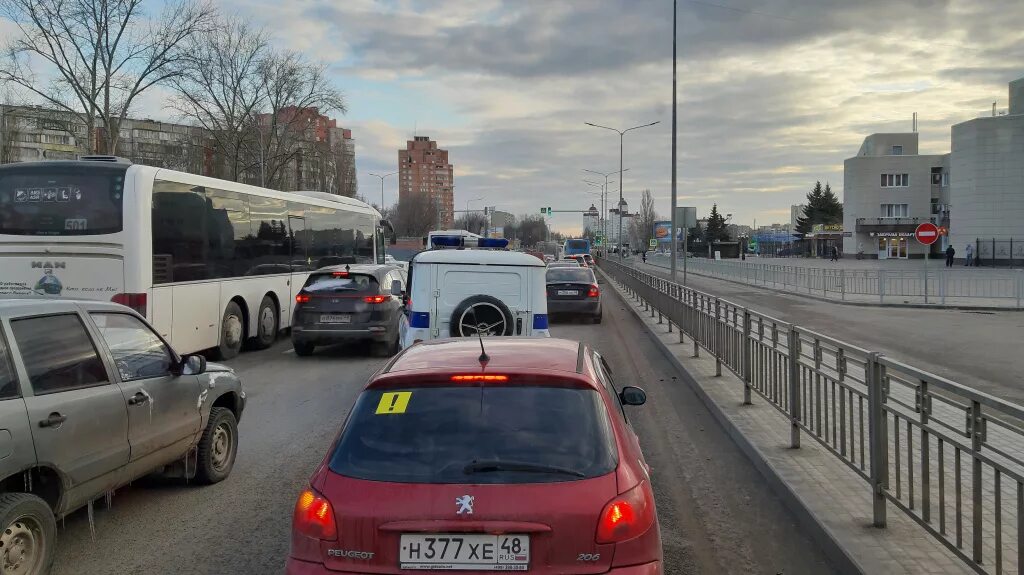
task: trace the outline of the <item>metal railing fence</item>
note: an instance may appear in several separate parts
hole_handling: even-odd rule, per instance
[[[916,303],[945,304],[958,301],[980,302],[996,306],[1021,308],[1024,297],[1024,271],[1010,270],[978,270],[961,266],[946,269],[941,260],[932,261],[927,273],[923,262],[920,269],[891,270],[881,269],[820,268],[768,263],[747,263],[689,258],[686,263],[690,273],[749,284],[787,290],[796,293],[843,301],[870,301],[903,303],[910,298]],[[650,263],[664,267],[668,267],[668,262],[657,262],[649,257]]]
[[[874,352],[847,343],[622,264],[602,258],[599,266],[654,317],[678,329],[680,342],[690,335],[695,358],[703,348],[714,357],[718,376],[724,367],[742,379],[745,405],[756,394],[778,410],[789,423],[791,448],[799,448],[802,438],[813,439],[865,481],[872,495],[874,526],[885,527],[890,504],[913,519],[978,573],[1024,573],[1024,408]]]

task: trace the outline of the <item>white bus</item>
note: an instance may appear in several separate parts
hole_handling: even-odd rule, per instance
[[[155,328],[182,353],[210,350],[221,359],[234,357],[245,342],[257,349],[271,346],[279,331],[290,325],[294,298],[312,270],[326,265],[384,262],[384,225],[376,209],[353,199],[312,192],[286,193],[138,164],[111,157],[96,156],[75,160],[0,165],[0,297],[70,297],[118,301],[146,316]]]

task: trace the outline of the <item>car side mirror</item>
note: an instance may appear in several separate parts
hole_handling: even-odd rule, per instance
[[[206,372],[207,366],[207,359],[203,356],[198,354],[185,356],[182,361],[182,375],[199,375]]]
[[[639,387],[631,386],[625,386],[620,392],[620,399],[622,404],[626,405],[637,406],[644,405],[647,399],[645,391]]]
[[[393,280],[391,286],[391,295],[398,297],[402,297],[402,286],[400,280]]]

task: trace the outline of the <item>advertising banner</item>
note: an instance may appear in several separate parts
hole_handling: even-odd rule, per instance
[[[670,244],[672,239],[671,228],[671,221],[660,221],[654,223],[654,238],[660,243],[665,243]]]

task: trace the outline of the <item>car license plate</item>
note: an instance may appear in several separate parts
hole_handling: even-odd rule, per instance
[[[579,295],[579,291],[577,290],[557,290],[557,295],[562,296],[574,296]]]
[[[529,567],[529,535],[442,534],[402,534],[400,544],[400,568],[408,570],[471,570],[494,571],[527,571]]]
[[[351,314],[320,314],[320,323],[351,323]]]

